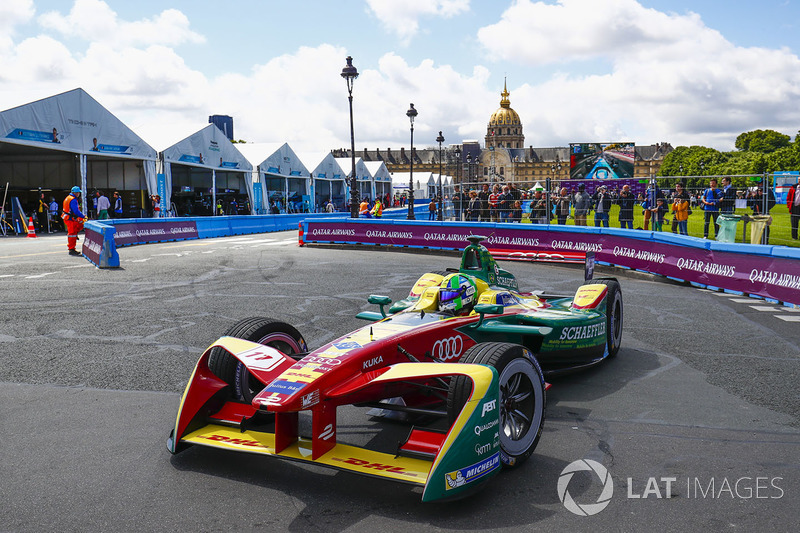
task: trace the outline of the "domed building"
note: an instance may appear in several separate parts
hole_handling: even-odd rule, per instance
[[[515,110],[511,108],[509,98],[510,94],[507,90],[507,85],[504,79],[504,89],[501,95],[500,108],[495,111],[491,116],[487,128],[487,133],[485,139],[485,148],[524,148],[524,137],[522,123],[518,114]]]

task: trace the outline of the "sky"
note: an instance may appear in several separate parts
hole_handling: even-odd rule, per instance
[[[483,143],[489,117],[499,106],[503,84],[507,82],[511,103],[522,119],[526,147],[565,146],[572,142],[634,142],[642,146],[666,141],[675,146],[701,145],[732,151],[738,134],[755,129],[774,129],[795,138],[800,126],[800,1],[725,2],[717,0],[336,0],[231,0],[222,3],[203,0],[0,0],[0,111],[80,87],[159,151],[203,128],[212,114],[232,115],[236,138],[251,142],[288,143],[297,151],[323,151],[350,146],[347,88],[340,74],[349,54],[360,74],[352,90],[356,150],[408,147],[411,127],[405,113],[412,101],[418,111],[414,134],[415,147],[433,146],[440,130],[447,145],[475,139]]]

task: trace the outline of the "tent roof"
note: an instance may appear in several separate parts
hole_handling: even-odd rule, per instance
[[[163,152],[165,161],[175,164],[180,164],[197,167],[213,169],[221,169],[225,171],[234,171],[251,172],[253,168],[252,164],[246,159],[236,147],[216,125],[210,124],[175,144],[167,148]]]
[[[155,161],[157,152],[128,127],[81,88],[78,88],[0,112],[0,142],[20,146],[20,153],[25,153],[23,146],[74,153]]]

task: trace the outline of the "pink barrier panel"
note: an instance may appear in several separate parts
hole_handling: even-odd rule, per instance
[[[709,242],[687,237],[685,244],[646,239],[651,236],[651,232],[615,231],[599,231],[586,227],[586,233],[556,226],[537,226],[506,224],[427,224],[416,222],[361,222],[305,220],[305,242],[350,243],[452,249],[460,249],[466,246],[468,235],[483,235],[487,237],[487,248],[501,250],[505,253],[536,254],[568,254],[594,252],[597,261],[653,273],[706,286],[761,296],[800,305],[800,261],[795,259],[709,249]]]

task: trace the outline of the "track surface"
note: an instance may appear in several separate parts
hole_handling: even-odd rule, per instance
[[[0,239],[0,424],[0,512],[3,531],[84,530],[147,531],[244,530],[333,531],[506,530],[681,530],[720,529],[793,531],[800,517],[800,392],[800,312],[745,298],[708,292],[619,271],[625,306],[624,344],[617,358],[590,371],[557,379],[549,392],[546,427],[536,452],[521,468],[500,474],[479,496],[448,504],[420,504],[420,492],[404,485],[270,459],[195,448],[173,457],[164,448],[181,392],[200,353],[234,321],[252,315],[276,316],[299,327],[313,348],[364,324],[354,318],[372,292],[402,298],[421,273],[457,265],[458,256],[326,248],[297,248],[293,232],[122,248],[122,269],[99,271],[83,259],[66,256],[65,235]],[[592,517],[575,516],[562,505],[556,488],[563,467],[578,459],[594,459],[607,468],[615,487],[608,507]],[[579,286],[583,268],[507,262],[503,266],[517,275],[522,288],[571,293]],[[368,442],[380,425],[353,408],[340,416],[339,432],[354,442]],[[567,488],[579,504],[594,504],[602,491],[598,478],[578,471]]]

